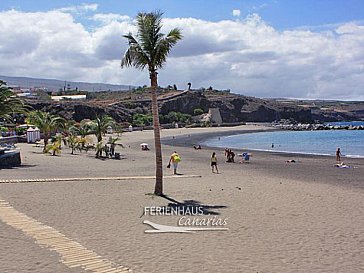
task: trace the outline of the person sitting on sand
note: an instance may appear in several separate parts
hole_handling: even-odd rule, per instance
[[[241,156],[241,161],[238,163],[249,163],[251,154],[246,152],[245,152],[240,155],[238,156]]]
[[[172,162],[173,168],[173,174],[175,174],[176,176],[177,172],[178,164],[181,160],[181,158],[177,152],[178,151],[174,151],[174,152],[170,157],[168,166],[169,164],[169,167]]]
[[[216,168],[216,172],[219,173],[217,165],[217,159],[216,154],[217,153],[213,152],[211,158],[211,163],[212,173],[214,173],[214,168]]]
[[[341,161],[341,156],[342,156],[340,148],[337,148],[336,153],[336,161],[340,161],[339,162]]]
[[[201,150],[202,149],[201,145],[194,145],[194,149],[197,150]]]
[[[333,166],[340,168],[353,168],[350,166],[343,163],[345,162],[341,162],[341,163],[336,164]]]

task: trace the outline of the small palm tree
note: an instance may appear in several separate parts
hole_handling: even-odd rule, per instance
[[[79,124],[75,124],[70,127],[69,129],[69,133],[70,135],[79,136],[77,139],[78,144],[75,147],[75,149],[78,149],[81,153],[84,149],[87,152],[90,147],[85,146],[89,144],[92,142],[88,137],[88,135],[90,135],[93,133],[92,128],[92,122],[84,120],[82,120]],[[73,155],[73,150],[72,153]]]
[[[141,70],[147,68],[149,72],[149,76],[151,83],[153,123],[156,159],[156,181],[154,194],[158,195],[163,195],[163,174],[162,155],[160,139],[160,128],[158,111],[157,96],[156,92],[158,87],[157,76],[157,71],[162,68],[172,47],[176,44],[178,40],[182,39],[182,35],[179,29],[176,28],[171,30],[167,35],[161,33],[162,24],[161,23],[163,13],[156,11],[158,12],[144,13],[142,12],[138,14],[136,18],[137,26],[137,35],[135,38],[131,33],[123,36],[128,40],[129,46],[121,61],[121,67],[133,66]]]
[[[79,148],[79,146],[81,142],[80,143],[80,138],[73,134],[69,134],[65,140],[66,141],[66,145],[70,148],[71,148],[71,152],[72,156],[74,154],[74,150]]]
[[[112,157],[115,153],[115,147],[118,146],[119,146],[123,148],[125,147],[120,143],[116,143],[121,139],[118,137],[114,138],[110,136],[108,142],[106,143],[110,145],[110,154]]]
[[[30,124],[37,126],[42,133],[43,133],[44,143],[44,147],[43,152],[46,152],[48,142],[51,136],[51,134],[60,129],[64,129],[65,120],[59,116],[53,115],[47,112],[37,111],[34,111],[30,112],[27,118],[27,122]]]
[[[56,142],[55,140],[52,144],[48,144],[45,149],[44,152],[47,153],[51,151],[52,151],[52,155],[54,156],[60,153],[61,153],[61,143],[58,139]]]
[[[89,121],[83,120],[78,124],[80,125],[73,125],[70,129],[71,133],[78,135],[82,136],[80,137],[85,137],[93,133],[92,130],[92,123]]]
[[[101,116],[97,116],[95,120],[92,121],[91,126],[92,130],[96,137],[98,142],[102,141],[102,136],[106,133],[109,126],[113,127],[115,123],[112,117],[111,117],[107,115],[103,115]]]
[[[190,91],[191,90],[191,86],[192,84],[190,82],[186,85],[188,85],[188,90]]]

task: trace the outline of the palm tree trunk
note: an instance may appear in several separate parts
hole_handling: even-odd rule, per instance
[[[48,135],[44,134],[44,144],[43,153],[46,153],[46,151],[48,143],[49,138]]]
[[[163,171],[162,156],[160,136],[160,127],[158,110],[157,95],[157,86],[158,88],[157,79],[157,73],[155,72],[151,72],[150,74],[152,94],[152,112],[153,116],[154,138],[155,145],[156,167],[156,180],[154,194],[157,195],[163,195]]]

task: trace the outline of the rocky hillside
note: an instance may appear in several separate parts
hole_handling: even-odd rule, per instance
[[[219,108],[224,123],[245,122],[270,122],[282,119],[290,119],[300,122],[313,122],[314,120],[325,121],[352,120],[364,119],[364,103],[314,102],[287,100],[282,100],[262,99],[227,93],[216,91],[209,91],[199,92],[195,91],[173,92],[168,91],[160,94],[159,99],[160,115],[166,115],[172,111],[193,115],[195,109],[200,108],[205,112],[212,108]],[[57,102],[45,101],[41,102],[37,101],[29,101],[34,109],[44,110],[52,113],[56,113],[68,119],[73,119],[78,122],[84,119],[93,119],[98,114],[105,113],[111,115],[117,122],[131,122],[133,114],[137,113],[144,114],[150,113],[150,100],[148,94],[136,94],[132,92],[119,93],[107,92],[98,96],[94,96],[86,101],[71,101]]]
[[[312,121],[311,111],[294,105],[288,106],[272,101],[226,93],[224,94],[214,91],[206,91],[204,92],[189,92],[182,96],[161,103],[161,108],[160,112],[164,114],[177,109],[184,113],[193,114],[194,109],[201,108],[206,112],[207,112],[209,108],[219,108],[222,117],[223,123],[230,123],[246,121],[251,122],[270,122],[276,120],[293,118],[294,119],[301,122],[305,122]]]

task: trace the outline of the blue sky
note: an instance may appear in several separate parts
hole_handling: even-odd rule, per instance
[[[232,9],[240,10],[242,18],[251,13],[258,13],[267,23],[280,30],[294,28],[302,26],[316,26],[340,23],[350,21],[360,21],[364,20],[364,0],[252,0],[186,0],[182,1],[172,0],[139,0],[135,1],[125,0],[105,0],[103,1],[90,1],[98,4],[98,11],[104,13],[118,13],[132,17],[139,11],[149,11],[159,9],[164,11],[166,17],[190,17],[213,21],[232,19]],[[0,3],[0,10],[7,10],[12,8],[23,11],[46,11],[71,6],[80,5],[86,1],[40,0],[36,1],[2,0]]]
[[[70,81],[82,81],[132,85],[149,85],[148,73],[131,68],[120,69],[120,61],[128,45],[123,35],[136,30],[133,19],[138,12],[160,10],[164,11],[163,32],[176,27],[181,29],[184,37],[172,50],[164,68],[159,71],[159,85],[164,86],[176,84],[180,89],[185,89],[190,81],[193,88],[212,87],[219,89],[229,89],[233,92],[252,96],[322,99],[364,100],[364,0],[307,0],[303,1],[285,0],[188,0],[183,1],[165,0],[144,0],[66,1],[62,0],[20,1],[0,0],[0,75],[58,79]]]

